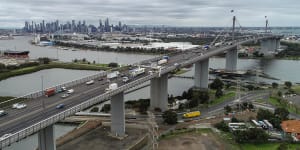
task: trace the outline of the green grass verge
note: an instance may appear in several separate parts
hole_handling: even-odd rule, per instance
[[[293,113],[300,114],[300,111],[298,107],[294,105],[291,105],[286,102],[284,102],[280,103],[279,99],[275,97],[270,97],[269,99],[269,103],[274,106],[279,107],[283,107],[287,109],[290,113]]]
[[[216,105],[221,103],[225,101],[234,97],[235,97],[235,92],[230,92],[225,94],[219,98],[213,100],[210,105]]]
[[[180,69],[180,70],[175,72],[176,76],[177,75],[183,74],[189,71],[190,70],[186,70]]]
[[[95,70],[99,71],[100,70],[106,70],[111,69],[104,64],[88,64],[70,63],[64,63],[52,62],[49,64],[45,64],[36,66],[28,67],[23,68],[10,71],[6,72],[0,73],[0,81],[8,78],[20,75],[22,75],[35,72],[46,69],[59,68],[67,69],[86,70]]]
[[[293,90],[298,94],[300,94],[300,85],[295,85],[297,86],[293,86],[292,89]]]
[[[277,149],[280,145],[280,143],[267,143],[263,144],[241,144],[240,146],[242,150],[277,150]],[[297,150],[295,149],[300,147],[300,144],[288,144],[288,149],[286,150]]]

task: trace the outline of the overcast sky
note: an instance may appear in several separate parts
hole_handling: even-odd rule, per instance
[[[85,20],[89,23],[96,24],[100,18],[103,20],[107,17],[114,23],[119,20],[127,24],[146,25],[160,25],[183,26],[230,26],[232,17],[235,14],[241,26],[263,26],[265,18],[267,15],[271,26],[300,26],[300,0],[0,0],[0,27],[23,27],[25,20],[32,21],[39,21],[43,19],[46,21],[52,21],[57,19],[61,22],[74,19],[77,20]],[[229,12],[233,9],[234,13]]]

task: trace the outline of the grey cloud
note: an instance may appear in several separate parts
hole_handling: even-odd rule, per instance
[[[239,21],[242,26],[259,26],[263,24],[264,16],[267,15],[271,25],[278,26],[285,25],[296,26],[300,26],[300,20],[296,18],[300,11],[298,8],[300,1],[296,0],[216,0],[129,0],[131,1],[123,0],[50,0],[0,0],[0,18],[1,26],[15,26],[22,27],[25,20],[39,21],[43,19],[48,20],[53,20],[58,19],[62,22],[69,21],[72,19],[79,20],[85,20],[89,23],[97,23],[99,19],[104,19],[108,17],[114,22],[120,20],[128,24],[160,24],[186,26],[225,26],[229,25],[232,15],[236,15]],[[230,13],[231,8],[235,10],[235,13]]]

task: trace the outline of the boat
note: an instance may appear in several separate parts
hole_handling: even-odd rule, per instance
[[[7,50],[3,52],[4,56],[11,57],[28,57],[29,51],[17,51]]]

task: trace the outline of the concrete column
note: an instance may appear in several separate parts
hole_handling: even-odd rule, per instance
[[[39,131],[38,135],[38,139],[39,145],[38,144],[39,150],[56,150],[56,142],[55,142],[56,140],[54,134],[54,125],[51,125]]]
[[[204,89],[208,89],[209,72],[209,59],[207,59],[205,60],[196,62],[195,65],[194,83],[194,86],[197,88]]]
[[[152,110],[156,108],[160,108],[163,112],[164,111],[168,110],[168,74],[164,74],[164,75],[159,76],[161,77],[151,79],[150,86],[150,107]]]
[[[118,94],[111,97],[111,131],[112,135],[117,136],[121,136],[121,137],[125,136],[125,113],[124,96],[124,92],[122,92]]]
[[[226,63],[225,70],[230,71],[236,71],[237,69],[237,62],[238,56],[237,47],[236,49],[230,50],[227,51],[226,58]]]
[[[268,56],[273,55],[276,50],[280,47],[280,40],[278,39],[267,39],[262,41],[261,42],[261,48],[260,53],[262,53],[265,55],[263,56]]]

